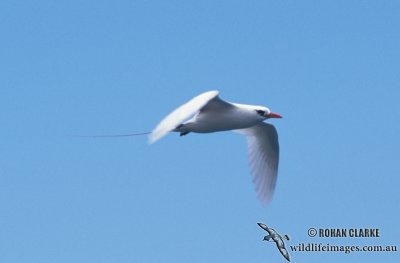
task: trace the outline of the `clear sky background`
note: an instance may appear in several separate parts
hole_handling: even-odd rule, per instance
[[[14,263],[97,262],[285,262],[273,243],[260,242],[265,233],[255,223],[262,222],[291,237],[286,246],[305,242],[345,245],[400,245],[399,215],[400,81],[400,1],[234,1],[21,1],[1,0],[0,5],[0,137],[0,262]],[[220,90],[222,98],[234,102],[267,106],[285,118],[272,121],[280,135],[281,157],[277,187],[272,203],[265,209],[258,200],[248,170],[245,138],[230,132],[180,137],[173,133],[150,147],[146,137],[103,139],[73,138],[78,134],[110,134],[149,131],[169,112],[197,94],[214,89]],[[297,253],[289,251],[293,262],[398,262],[399,253]],[[309,238],[306,233],[308,228],[380,228],[381,238]]]

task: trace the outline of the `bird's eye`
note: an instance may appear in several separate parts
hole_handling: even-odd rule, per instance
[[[265,111],[261,110],[256,110],[256,111],[259,115],[264,116],[265,115]]]

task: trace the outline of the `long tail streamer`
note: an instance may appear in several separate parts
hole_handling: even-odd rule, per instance
[[[147,135],[151,133],[152,132],[144,132],[140,133],[136,133],[126,134],[108,135],[77,135],[72,137],[89,138],[104,138],[121,137],[127,137],[136,136]]]

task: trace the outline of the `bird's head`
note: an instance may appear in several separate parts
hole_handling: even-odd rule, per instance
[[[271,236],[269,235],[266,236],[265,235],[262,241],[270,241]]]
[[[271,111],[271,110],[265,107],[257,107],[255,110],[255,111],[258,115],[264,119],[275,118],[281,118],[283,117],[279,114],[272,112]]]

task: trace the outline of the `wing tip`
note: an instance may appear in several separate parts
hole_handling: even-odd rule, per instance
[[[260,193],[259,192],[258,197],[261,202],[263,207],[265,208],[269,206],[273,198],[273,192],[271,193],[263,193],[265,194]]]
[[[206,99],[211,99],[219,95],[219,91],[217,90],[212,90],[205,92],[197,96],[197,97],[208,98]]]
[[[220,92],[217,90],[213,90],[209,91],[209,92],[215,95],[219,95]]]

